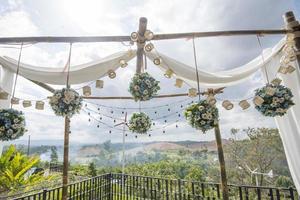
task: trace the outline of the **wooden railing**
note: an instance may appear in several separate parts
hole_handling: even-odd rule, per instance
[[[210,200],[222,198],[220,184],[216,183],[205,183],[197,181],[191,181],[176,179],[170,179],[141,176],[116,174],[106,174],[68,185],[68,200],[134,200],[138,199],[157,200],[200,200],[205,199]],[[233,185],[228,185],[229,187],[230,199],[237,200],[283,200],[287,199],[296,200],[298,199],[298,194],[294,188],[257,187],[255,186]],[[37,193],[11,199],[18,200],[61,200],[62,187],[58,187],[51,189],[41,191]]]

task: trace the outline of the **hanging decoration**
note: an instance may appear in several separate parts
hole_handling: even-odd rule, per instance
[[[222,102],[222,106],[227,110],[229,110],[233,109],[234,106],[233,103],[232,104],[229,100],[225,100]]]
[[[110,69],[109,71],[108,69],[108,75],[110,79],[114,79],[116,76],[116,74],[114,70]]]
[[[0,94],[0,99],[3,100],[7,100],[9,95],[7,92],[3,91],[1,91]]]
[[[175,87],[181,88],[183,85],[183,80],[178,78],[177,78],[175,83]]]
[[[172,69],[168,68],[165,73],[164,76],[167,78],[171,78],[174,73]]]
[[[38,110],[44,110],[44,104],[46,104],[42,101],[36,101],[35,108]]]
[[[188,96],[191,97],[196,97],[197,95],[197,89],[195,88],[190,88],[188,91]]]
[[[274,79],[270,82],[274,85],[280,85],[282,81],[280,78],[276,78]]]
[[[135,74],[130,83],[129,87],[129,91],[132,95],[135,101],[146,101],[152,99],[157,93],[160,90],[159,81],[155,80],[151,75],[146,72],[145,73],[137,74]]]
[[[151,128],[151,124],[152,124],[151,120],[149,116],[142,112],[138,112],[140,113],[133,113],[132,117],[130,118],[128,126],[129,126],[129,130],[135,133],[144,134],[146,134],[149,129]]]
[[[15,104],[15,105],[19,104],[20,99],[15,97],[11,98],[11,104]]]
[[[26,131],[25,126],[25,118],[22,112],[14,109],[0,109],[0,140],[3,141],[7,141],[16,139],[22,136],[23,136]]]
[[[118,62],[120,63],[120,67],[123,68],[127,67],[128,65],[128,63],[123,59],[122,59]]]
[[[25,108],[33,106],[32,105],[31,101],[29,100],[24,100],[23,103],[23,107]]]
[[[91,87],[89,86],[85,86],[81,89],[83,90],[83,95],[86,96],[90,96],[91,94]]]
[[[206,99],[206,100],[209,104],[213,106],[214,105],[215,105],[217,101],[216,100],[213,94],[209,94]]]
[[[102,80],[96,80],[96,82],[95,87],[101,89],[104,87],[104,81]]]
[[[244,110],[248,109],[250,107],[250,103],[246,100],[242,100],[239,102],[239,106]]]
[[[201,100],[197,103],[191,104],[191,105],[187,107],[184,113],[184,115],[188,122],[192,127],[202,131],[204,133],[209,130],[213,128],[217,125],[219,119],[218,109],[214,106],[208,103],[207,100]]]
[[[79,113],[80,110],[82,106],[82,97],[74,90],[70,88],[64,88],[60,90],[56,90],[53,95],[50,99],[49,103],[53,110],[57,116],[61,116],[66,117],[64,116],[72,117],[75,113]]]
[[[280,85],[266,84],[266,86],[256,90],[254,99],[253,99],[255,106],[255,108],[265,116],[273,117],[278,116],[283,116],[287,111],[290,107],[294,105],[294,103],[292,99],[293,95],[290,89],[284,86]]]

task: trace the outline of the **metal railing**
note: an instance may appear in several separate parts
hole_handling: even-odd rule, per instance
[[[209,200],[216,200],[222,198],[220,184],[216,183],[205,183],[197,181],[191,181],[176,179],[170,179],[141,176],[116,174],[106,174],[82,181],[70,184],[68,187],[68,200],[138,200],[142,199],[149,200],[200,200],[204,199]],[[294,200],[298,200],[298,194],[294,188],[257,187],[255,186],[233,185],[229,185],[230,200],[282,200],[287,199]],[[62,187],[58,187],[52,189],[40,191],[41,192],[18,198],[14,198],[14,200],[61,200]]]

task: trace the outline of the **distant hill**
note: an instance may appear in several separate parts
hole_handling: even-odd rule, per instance
[[[155,142],[157,143],[153,143],[145,145],[144,148],[146,151],[153,150],[163,151],[172,150],[187,149],[185,150],[189,149],[183,146],[172,142]]]

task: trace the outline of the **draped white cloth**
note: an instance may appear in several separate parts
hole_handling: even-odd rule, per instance
[[[293,74],[285,75],[281,75],[281,79],[283,80],[283,84],[291,89],[294,95],[294,100],[296,105],[291,108],[285,116],[275,118],[276,123],[280,132],[291,174],[298,192],[300,192],[300,160],[299,158],[300,148],[300,76],[299,67],[296,62],[292,64],[298,69]],[[230,70],[215,73],[204,71],[203,67],[199,67],[199,81],[202,87],[221,87],[235,85],[245,80],[263,67],[268,71],[268,76],[269,80],[274,78],[279,66],[279,60],[282,54],[281,50],[285,43],[285,37],[280,42],[271,49],[266,49],[263,54],[264,62],[261,55],[244,65]],[[135,51],[128,51],[126,52],[120,52],[94,62],[89,63],[72,67],[70,71],[70,84],[78,84],[94,80],[106,76],[109,69],[116,70],[120,65],[119,61],[123,59],[127,62],[137,55]],[[62,68],[49,68],[33,66],[21,63],[20,68],[20,75],[28,79],[45,83],[63,85],[66,83],[66,73],[64,73]],[[197,83],[195,68],[184,64],[174,59],[160,53],[154,52],[147,52],[145,56],[153,60],[159,55],[163,61],[159,67],[164,71],[169,68],[174,71],[175,76],[182,79],[191,86],[196,87]],[[0,88],[11,93],[14,77],[17,67],[17,61],[6,57],[0,57]],[[0,106],[5,108],[9,106],[9,101],[0,101]]]

